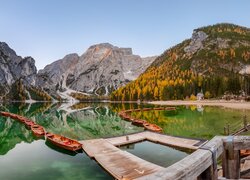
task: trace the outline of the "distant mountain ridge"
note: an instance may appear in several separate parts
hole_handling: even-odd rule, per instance
[[[91,46],[83,55],[79,56],[76,54],[71,54],[64,57],[64,58],[46,66],[44,69],[39,71],[37,77],[37,85],[46,88],[46,91],[53,93],[58,93],[66,91],[67,88],[76,93],[83,93],[86,95],[95,95],[100,96],[104,95],[108,96],[112,91],[124,85],[130,81],[136,79],[153,61],[156,57],[152,57],[144,59],[139,56],[133,54],[131,48],[119,48],[108,43],[104,43]]]
[[[153,61],[157,57],[152,57],[142,58],[138,55],[134,55],[131,48],[120,48],[107,43],[103,43],[91,46],[83,55],[79,56],[73,53],[65,56],[65,57],[48,65],[37,73],[34,59],[30,57],[23,58],[16,55],[15,51],[10,48],[6,43],[0,43],[0,86],[2,86],[3,90],[0,95],[0,99],[5,100],[11,99],[12,100],[63,100],[72,101],[80,95],[86,98],[93,96],[108,96],[111,92],[120,87],[137,78]]]
[[[18,100],[22,101],[27,99],[31,99],[31,95],[33,98],[37,98],[37,100],[51,100],[50,96],[46,93],[42,91],[35,87],[36,83],[36,78],[37,70],[35,64],[35,60],[31,57],[27,57],[23,58],[17,55],[14,50],[12,50],[5,42],[0,42],[0,85],[1,89],[0,94],[0,100]]]
[[[148,100],[158,100],[181,99],[187,98],[195,95],[199,92],[203,91],[206,97],[221,97],[224,93],[245,94],[250,94],[250,82],[249,78],[250,72],[250,29],[248,28],[230,24],[223,23],[210,26],[203,27],[194,30],[192,37],[173,47],[167,50],[154,61],[151,65],[138,79],[119,89],[112,94],[111,98],[114,100],[135,100],[139,99]]]

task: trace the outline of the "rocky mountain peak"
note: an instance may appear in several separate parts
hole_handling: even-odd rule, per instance
[[[0,42],[0,49],[1,55],[3,55],[9,57],[17,56],[15,51],[9,47],[7,43],[3,42]]]
[[[88,50],[93,49],[103,49],[101,48],[109,49],[113,49],[118,48],[118,47],[111,45],[113,44],[107,43],[98,43],[100,44],[95,44],[89,47]]]
[[[109,43],[102,43],[98,44],[90,46],[86,52],[86,53],[90,53],[98,55],[108,54],[107,53],[112,51],[113,52],[123,53],[123,55],[133,55],[132,48],[120,48]]]
[[[25,88],[20,88],[21,87],[20,82],[26,86],[27,87],[31,87],[29,86],[35,85],[36,80],[36,76],[37,70],[35,65],[35,61],[32,57],[28,57],[22,58],[23,57],[17,55],[15,51],[9,47],[7,43],[1,42],[0,43],[0,88],[1,86],[0,99],[1,99],[5,98],[11,94],[13,95],[13,91],[15,91],[14,94],[19,90]],[[18,90],[16,86],[19,82],[19,89]],[[15,88],[11,87],[15,86]]]
[[[89,47],[86,52],[79,57],[75,55],[74,56],[70,55],[65,56],[64,58],[51,64],[47,66],[42,70],[38,74],[38,84],[43,87],[48,87],[50,92],[62,91],[66,89],[68,90],[97,95],[108,95],[114,90],[139,76],[151,63],[155,58],[155,57],[148,58],[144,59],[137,55],[133,55],[131,48],[120,48],[109,43],[101,43]]]
[[[203,48],[203,42],[208,36],[205,32],[201,31],[198,31],[194,30],[194,32],[193,32],[190,44],[186,47],[184,49],[185,52],[189,54],[193,54],[197,52],[199,50]]]

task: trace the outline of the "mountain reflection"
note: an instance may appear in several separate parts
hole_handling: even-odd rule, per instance
[[[75,139],[80,140],[116,136],[136,132],[143,130],[143,129],[132,125],[128,122],[120,119],[112,105],[103,103],[84,103],[72,104],[62,103],[64,104],[56,103],[35,103],[31,104],[16,103],[12,104],[7,104],[1,105],[1,110],[7,111],[25,116],[31,119],[44,127],[47,131],[66,136]],[[31,143],[37,138],[22,124],[12,119],[4,117],[0,117],[0,155],[4,155],[10,150],[14,148],[16,144],[23,142]]]

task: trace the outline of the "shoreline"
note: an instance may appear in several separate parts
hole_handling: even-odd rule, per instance
[[[209,100],[193,101],[175,100],[173,101],[154,101],[148,102],[149,104],[160,105],[196,105],[213,106],[220,106],[228,108],[237,109],[246,109],[250,110],[250,102],[248,102],[242,101],[244,102],[238,101],[234,101],[216,100]]]

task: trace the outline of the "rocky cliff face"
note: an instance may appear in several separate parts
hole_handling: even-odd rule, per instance
[[[114,90],[132,80],[136,79],[151,63],[156,57],[141,58],[140,56],[133,55],[131,48],[119,48],[110,44],[106,43],[91,46],[83,55],[71,54],[65,56],[64,58],[54,62],[38,72],[35,65],[35,60],[30,57],[23,58],[19,56],[4,42],[0,42],[0,85],[1,89],[0,94],[0,100],[6,99],[17,100],[52,100],[51,96],[55,99],[63,99],[74,100],[74,98],[69,95],[72,93],[79,93],[85,95],[108,95]]]
[[[1,89],[2,89],[0,93],[1,97],[2,98],[7,95],[10,90],[12,85],[17,81],[21,81],[26,85],[35,85],[36,76],[37,70],[35,65],[35,61],[32,57],[27,57],[23,58],[19,56],[18,57],[14,50],[11,49],[6,43],[2,42],[0,42],[0,83]]]
[[[46,66],[44,69],[39,71],[37,75],[36,85],[43,88],[45,90],[49,93],[55,95],[57,90],[60,89],[62,92],[63,90],[62,84],[68,75],[69,74],[73,72],[79,60],[79,56],[76,54],[68,54],[70,55],[66,55],[63,59],[56,61],[51,64]]]
[[[42,70],[41,69],[38,73],[37,85],[46,88],[47,91],[52,92],[60,91],[61,92],[71,90],[90,94],[101,95],[108,95],[114,90],[130,81],[135,79],[151,64],[155,57],[143,58],[139,56],[133,54],[131,48],[120,48],[107,43],[92,45],[84,54],[79,57],[77,54],[73,54],[65,56],[64,58],[53,63],[47,66]]]

